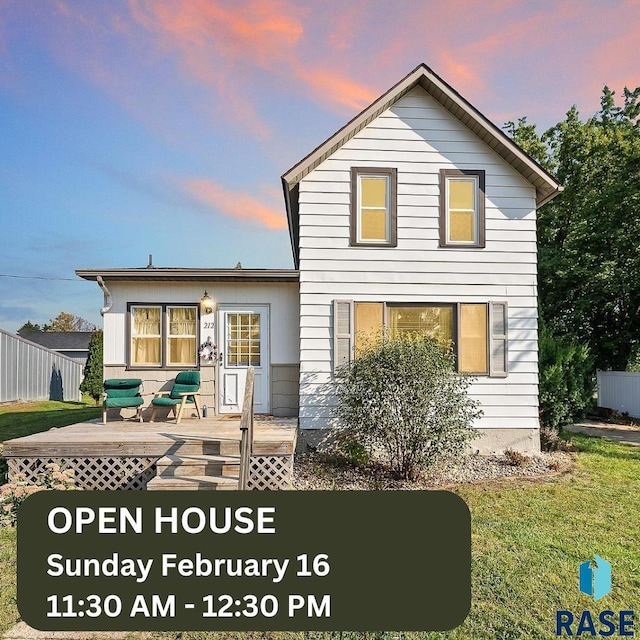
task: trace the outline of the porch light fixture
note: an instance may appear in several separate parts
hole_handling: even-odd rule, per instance
[[[205,289],[203,297],[200,299],[200,303],[205,313],[208,314],[212,313],[213,309],[213,302],[212,298],[208,294]]]

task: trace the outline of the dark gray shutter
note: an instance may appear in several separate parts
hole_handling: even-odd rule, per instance
[[[490,376],[495,377],[506,377],[508,374],[508,307],[506,302],[491,302],[490,305]]]
[[[353,301],[349,300],[333,300],[333,309],[333,371],[335,372],[338,367],[351,361],[353,350]]]

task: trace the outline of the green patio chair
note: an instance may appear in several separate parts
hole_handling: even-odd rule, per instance
[[[136,408],[136,418],[142,423],[141,408],[143,401],[140,391],[142,379],[108,379],[104,381],[103,386],[104,391],[103,400],[103,424],[107,424],[107,410],[115,408]]]
[[[184,409],[188,405],[194,405],[199,419],[202,417],[199,405],[200,375],[200,371],[185,371],[177,374],[173,386],[171,390],[158,392],[152,400],[152,413],[150,418],[150,422],[154,422],[158,408],[161,407],[167,407],[173,412],[176,417],[176,424],[180,423]]]

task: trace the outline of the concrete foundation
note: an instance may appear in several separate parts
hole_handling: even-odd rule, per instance
[[[478,429],[479,437],[472,441],[469,447],[470,451],[484,455],[501,454],[507,449],[512,449],[527,454],[540,453],[540,442],[539,429]],[[330,429],[298,429],[296,453],[307,453],[318,449],[332,440],[334,431]]]

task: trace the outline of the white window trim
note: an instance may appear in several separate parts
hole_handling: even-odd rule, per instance
[[[384,245],[388,245],[391,240],[391,212],[390,201],[391,181],[389,175],[385,175],[372,173],[358,173],[357,200],[357,211],[356,230],[357,242],[360,244],[367,243]],[[385,238],[381,240],[362,237],[362,213],[363,209],[362,200],[362,178],[384,179],[385,183],[385,206],[381,207],[367,206],[366,208],[372,210],[383,210],[385,213]]]
[[[198,341],[198,309],[197,305],[167,304],[161,316],[164,315],[164,322],[166,322],[166,333],[164,359],[166,368],[178,368],[193,367],[197,366],[198,358],[196,353]],[[195,330],[194,334],[170,334],[170,309],[184,309],[186,308],[192,308],[196,310],[195,317]],[[194,361],[192,364],[188,363],[169,363],[170,351],[170,346],[171,340],[179,339],[191,337],[194,341]],[[162,320],[161,322],[161,330],[162,328]]]
[[[350,192],[351,196],[350,213],[350,246],[377,247],[397,247],[397,169],[381,167],[351,167],[351,183]],[[362,239],[362,233],[361,214],[362,210],[361,201],[361,177],[386,178],[386,226],[387,236],[385,240]]]
[[[446,187],[445,192],[446,203],[445,220],[446,243],[453,246],[458,245],[477,245],[479,242],[479,218],[478,203],[479,181],[477,176],[447,176],[445,180]],[[466,212],[471,211],[468,209],[459,209],[450,207],[450,186],[452,182],[473,182],[474,186],[473,193],[473,207],[472,211],[473,215],[473,240],[471,241],[451,239],[451,225],[450,221],[452,212]]]
[[[140,370],[180,370],[186,368],[199,369],[199,361],[197,355],[197,348],[199,340],[199,305],[195,303],[135,303],[127,303],[127,313],[128,319],[127,325],[126,369],[131,371]],[[196,326],[194,360],[193,364],[168,364],[169,344],[169,308],[194,308],[196,312]],[[133,337],[141,337],[133,334],[134,323],[134,317],[133,310],[139,308],[160,308],[160,335],[150,334],[144,337],[160,338],[160,365],[142,364],[133,363],[132,357]],[[184,337],[193,337],[192,335],[180,336],[174,334],[173,338]]]
[[[485,170],[440,169],[440,212],[439,216],[440,236],[440,248],[484,248],[486,232],[485,205]],[[452,181],[469,181],[474,180],[474,242],[450,240],[450,219],[449,196],[449,186]]]

